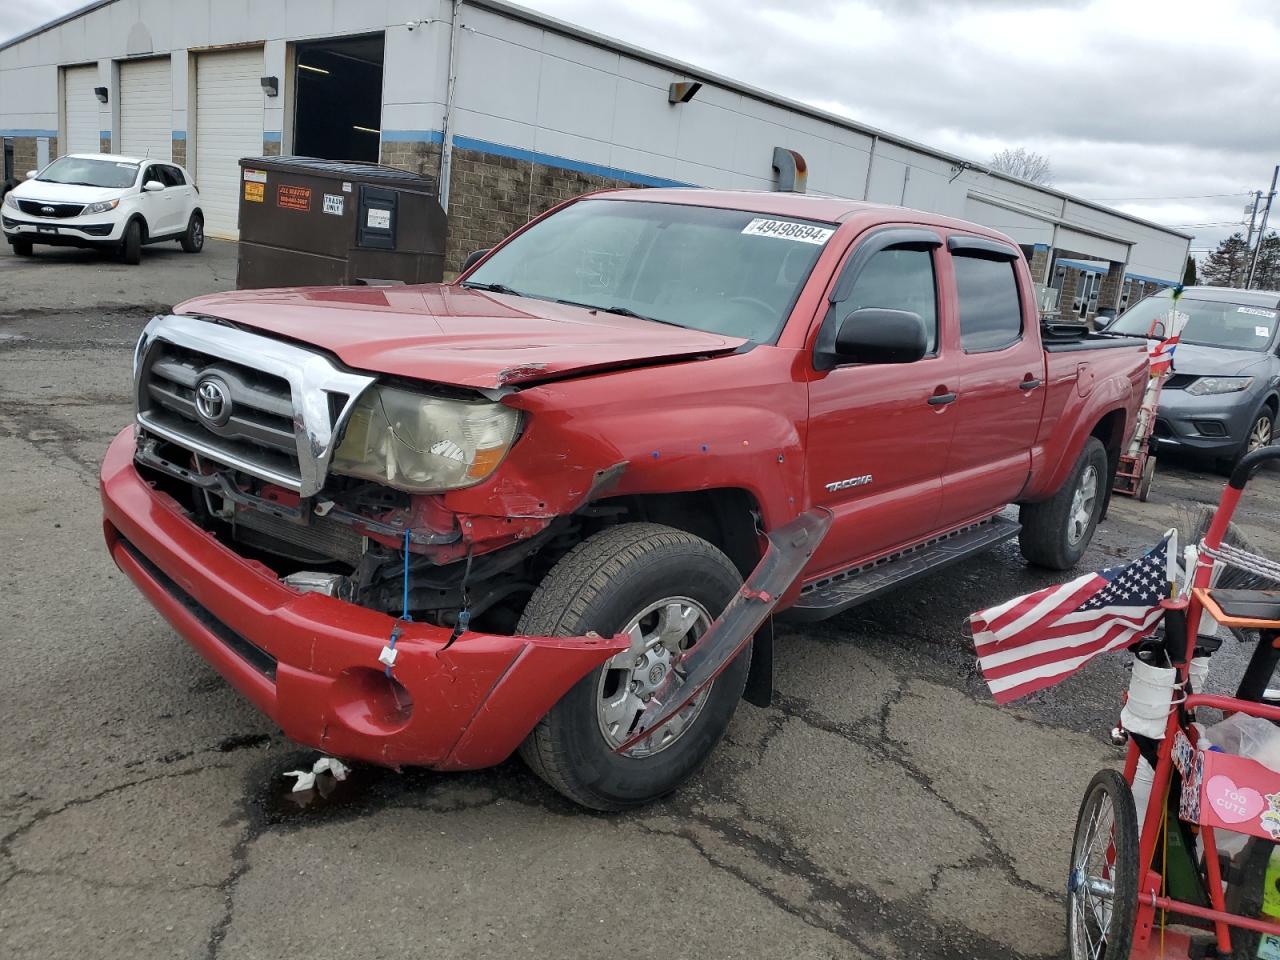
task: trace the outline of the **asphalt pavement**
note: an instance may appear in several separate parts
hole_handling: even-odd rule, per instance
[[[672,798],[625,816],[588,814],[570,805],[512,760],[493,770],[461,775],[358,768],[327,797],[295,804],[285,773],[316,758],[283,738],[177,637],[110,562],[103,547],[96,470],[109,438],[131,420],[129,356],[149,316],[189,296],[234,286],[235,246],[210,240],[204,254],[183,255],[175,245],[147,249],[138,268],[77,251],[51,251],[23,261],[0,249],[0,602],[0,956],[19,958],[546,958],[1008,958],[1058,956],[1063,948],[1065,866],[1077,805],[1091,774],[1122,759],[1108,740],[1128,671],[1124,655],[1102,658],[1067,683],[1007,709],[992,704],[961,629],[967,613],[1054,581],[1024,564],[1013,544],[823,624],[779,629],[776,703],[767,709],[741,704],[727,738],[704,771]],[[1149,504],[1117,498],[1085,561],[1095,568],[1136,557],[1189,507],[1215,501],[1224,481],[1192,463],[1162,463]],[[1271,555],[1280,557],[1280,473],[1259,478],[1240,513],[1243,529]],[[1215,661],[1214,684],[1228,687],[1248,652],[1231,640]]]

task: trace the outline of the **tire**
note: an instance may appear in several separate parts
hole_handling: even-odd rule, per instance
[[[199,213],[193,213],[190,218],[186,229],[180,240],[183,251],[187,253],[197,253],[202,250],[204,243],[204,226],[203,219]]]
[[[720,550],[696,536],[654,523],[631,523],[604,529],[576,546],[554,566],[533,595],[519,621],[518,634],[576,636],[593,630],[606,637],[623,631],[636,622],[636,645],[593,671],[572,687],[538,724],[519,749],[523,759],[538,776],[570,800],[590,809],[612,811],[642,805],[671,792],[699,769],[726,730],[745,687],[751,648],[744,650],[686,712],[654,735],[665,740],[641,742],[624,755],[616,751],[626,737],[646,688],[632,686],[653,677],[653,667],[642,668],[633,658],[654,658],[666,649],[660,643],[645,652],[645,640],[654,643],[662,623],[694,622],[684,641],[695,643],[698,634],[718,616],[742,584],[736,568]],[[678,662],[678,654],[672,654],[667,669]]]
[[[1067,904],[1067,938],[1071,960],[1127,960],[1131,950],[1137,911],[1139,840],[1136,812],[1131,790],[1122,776],[1114,770],[1104,770],[1096,774],[1086,790],[1077,819],[1070,863]],[[1094,894],[1088,884],[1090,879],[1110,883],[1113,891],[1111,898]],[[1114,860],[1108,865],[1106,861],[1110,849],[1114,851]],[[1107,830],[1108,809],[1112,826]]]
[[[1229,912],[1252,918],[1263,917],[1262,908],[1265,892],[1264,887],[1269,864],[1276,846],[1273,842],[1252,836],[1247,843],[1244,849],[1234,860],[1236,866],[1225,896],[1225,908]],[[1253,960],[1258,954],[1260,933],[1233,926],[1230,931],[1232,947],[1232,960]]]
[[[138,265],[141,261],[142,235],[142,229],[138,220],[132,220],[127,226],[120,245],[120,255],[123,262],[129,265]]]
[[[21,257],[29,257],[33,255],[33,246],[31,241],[19,240],[11,243],[12,249],[15,255]]]
[[[1109,461],[1104,447],[1096,437],[1089,437],[1068,479],[1050,499],[1039,503],[1025,504],[1020,508],[1020,545],[1023,556],[1031,564],[1059,571],[1069,570],[1076,565],[1089,545],[1106,503],[1111,477]],[[1092,500],[1087,495],[1086,484],[1093,488]]]
[[[1245,455],[1261,448],[1275,443],[1275,424],[1276,414],[1268,405],[1264,405],[1258,412],[1253,421],[1238,455],[1235,459],[1236,463]]]

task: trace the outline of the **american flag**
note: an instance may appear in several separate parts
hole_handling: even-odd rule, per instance
[[[1149,353],[1150,372],[1152,376],[1158,376],[1172,369],[1174,354],[1179,341],[1179,336],[1175,335],[1156,344],[1150,348]]]
[[[1176,541],[1172,530],[1160,544],[1136,561],[1087,574],[1063,585],[1053,586],[979,612],[969,617],[980,668],[996,701],[1003,704],[1062,681],[1100,653],[1126,647],[1149,634],[1161,617],[1160,601],[1170,595],[1171,573],[1176,574]]]

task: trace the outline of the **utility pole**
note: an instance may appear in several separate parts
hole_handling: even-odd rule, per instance
[[[1246,261],[1251,255],[1253,244],[1253,239],[1255,231],[1257,214],[1262,194],[1261,190],[1256,190],[1252,192],[1253,196],[1252,210],[1249,222],[1248,232],[1246,242],[1245,255]]]
[[[1273,171],[1273,176],[1271,184],[1258,233],[1258,241],[1253,254],[1245,285],[1246,290],[1251,288],[1260,252],[1265,238],[1268,219],[1273,200],[1276,194],[1277,180],[1280,176],[1280,164],[1277,164]]]

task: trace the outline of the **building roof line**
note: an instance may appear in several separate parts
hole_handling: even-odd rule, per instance
[[[91,0],[91,1],[55,19],[0,43],[0,50],[6,49],[17,44],[86,14],[115,2],[115,0]]]
[[[462,4],[488,10],[589,43],[601,48],[626,54],[655,66],[675,71],[693,79],[711,83],[822,121],[948,162],[965,170],[973,170],[1001,180],[1025,187],[1176,236],[1190,240],[1193,235],[1069,194],[1052,187],[1033,183],[993,169],[988,166],[813,106],[698,67],[684,62],[581,27],[505,0],[463,0]],[[117,0],[93,0],[79,8],[0,44],[3,50],[112,3]]]
[[[1194,236],[1152,221],[1073,195],[1049,186],[1033,183],[991,168],[985,164],[920,143],[861,122],[699,67],[688,63],[573,24],[505,0],[464,0],[463,5],[486,9],[587,42],[605,49],[624,53],[653,65],[678,72],[691,79],[711,83],[877,139],[913,150],[992,177],[1032,189],[1188,240]]]

